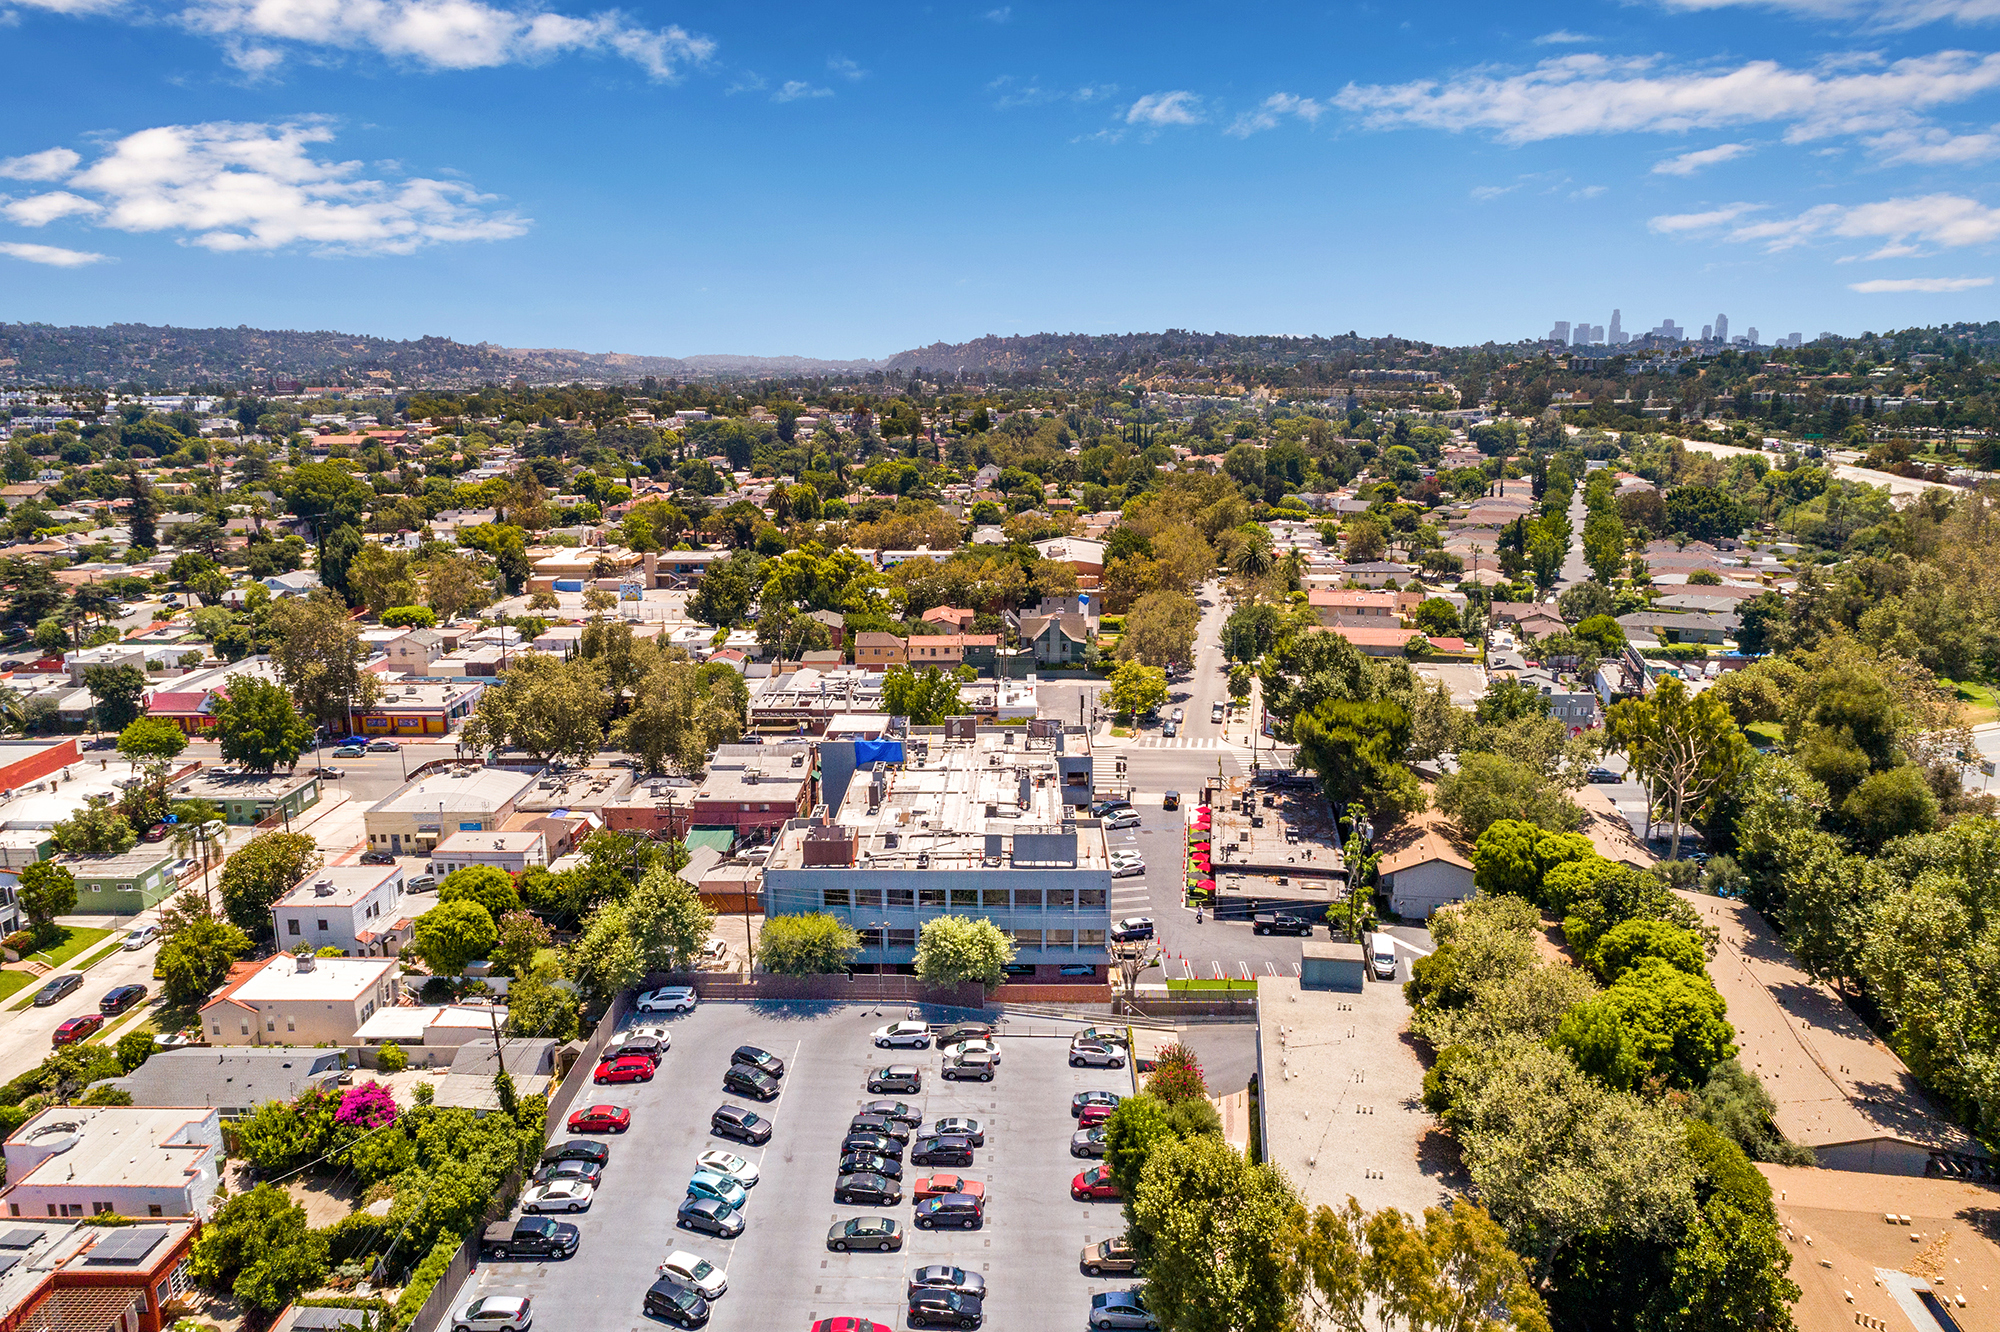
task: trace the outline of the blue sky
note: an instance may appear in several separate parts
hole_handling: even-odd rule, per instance
[[[496,0],[0,0],[0,42],[10,57],[0,113],[0,317],[64,323],[251,324],[664,354],[723,352],[860,357],[989,334],[1189,328],[1280,333],[1361,331],[1460,342],[1541,334],[1557,319],[1699,327],[1726,310],[1734,332],[1848,331],[1993,316],[2000,264],[2000,0],[1635,0],[1631,3],[1279,5],[1012,3],[818,5]]]

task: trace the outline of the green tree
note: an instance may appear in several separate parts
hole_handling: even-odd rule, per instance
[[[1292,718],[1292,735],[1297,745],[1297,765],[1318,774],[1328,798],[1340,807],[1363,801],[1370,809],[1391,813],[1421,810],[1425,798],[1413,775],[1401,761],[1411,740],[1411,717],[1400,703],[1384,700],[1354,702],[1329,699],[1318,704],[1311,712]]]
[[[183,752],[187,744],[187,737],[179,727],[159,719],[143,717],[133,721],[121,731],[117,744],[118,751],[136,766],[154,763],[165,764]]]
[[[688,614],[698,622],[721,628],[734,626],[742,620],[753,598],[753,590],[744,570],[737,563],[744,556],[737,556],[710,566],[704,573],[687,605]]]
[[[159,545],[157,528],[158,502],[155,490],[142,473],[134,466],[129,470],[127,492],[130,502],[127,514],[130,547],[148,551],[157,550]]]
[[[227,921],[204,915],[181,926],[160,946],[155,969],[161,977],[163,997],[170,1008],[194,1010],[224,980],[232,963],[249,952],[253,941],[244,931]]]
[[[1645,957],[1627,970],[1603,997],[1630,1034],[1643,1074],[1662,1077],[1670,1084],[1685,1090],[1700,1089],[1717,1063],[1735,1056],[1734,1031],[1726,1019],[1726,1004],[1704,974],[1691,975],[1659,957]]]
[[[437,622],[437,614],[428,607],[414,605],[390,606],[380,613],[380,621],[385,627],[400,628],[434,628]]]
[[[301,1293],[319,1286],[328,1272],[328,1244],[325,1235],[310,1228],[305,1209],[276,1186],[264,1184],[227,1200],[204,1228],[190,1256],[190,1274],[207,1289],[232,1296],[241,1306],[268,1314],[279,1311]]]
[[[1351,1196],[1340,1211],[1324,1206],[1295,1213],[1279,1239],[1279,1259],[1287,1284],[1304,1296],[1310,1324],[1328,1326],[1338,1332],[1363,1332],[1378,1325],[1369,1301],[1379,1307],[1381,1327],[1407,1327],[1412,1332],[1550,1332],[1547,1312],[1524,1263],[1507,1246],[1505,1233],[1484,1210],[1462,1198],[1447,1208],[1426,1208],[1421,1224],[1393,1207],[1367,1216]]]
[[[154,1034],[146,1029],[126,1033],[118,1038],[114,1048],[121,1067],[128,1073],[143,1065],[158,1048]]]
[[[1705,694],[1690,695],[1681,681],[1669,675],[1661,680],[1651,697],[1615,702],[1606,714],[1606,732],[1612,743],[1624,750],[1633,766],[1661,796],[1664,814],[1672,825],[1669,859],[1677,859],[1684,820],[1701,816],[1710,797],[1734,784],[1750,749],[1724,703]]]
[[[249,674],[229,675],[223,689],[217,692],[213,710],[222,757],[248,770],[268,773],[280,766],[292,767],[312,743],[314,732],[295,707],[291,695],[284,687]]]
[[[1174,1137],[1167,1105],[1156,1097],[1143,1093],[1124,1098],[1105,1123],[1105,1149],[1103,1160],[1123,1196],[1136,1196],[1147,1159],[1157,1145]]]
[[[100,729],[121,731],[142,714],[142,699],[148,684],[147,676],[136,665],[86,666],[83,673],[85,686],[93,697],[95,725]]]
[[[462,900],[474,901],[484,907],[495,922],[501,922],[508,914],[520,911],[522,905],[511,875],[494,865],[475,865],[458,869],[447,875],[439,886],[439,904]]]
[[[524,979],[534,972],[538,955],[554,944],[554,933],[530,911],[515,908],[497,918],[497,941],[490,958],[502,974]]]
[[[575,1040],[580,1028],[579,1005],[573,993],[539,976],[532,976],[517,980],[508,990],[508,1014],[504,1033],[511,1038],[543,1038],[565,1041]]]
[[[957,678],[935,667],[928,668],[920,673],[905,665],[896,665],[885,673],[882,689],[883,708],[890,715],[907,717],[913,726],[939,726],[947,716],[962,715],[968,709],[960,702]]]
[[[1460,615],[1458,609],[1451,602],[1440,597],[1432,597],[1421,602],[1412,613],[1419,629],[1432,636],[1445,637],[1456,636],[1460,630]]]
[[[46,932],[53,924],[55,917],[74,913],[78,902],[78,893],[73,873],[66,867],[47,861],[37,861],[22,867],[19,872],[18,903],[38,934]]]
[[[527,651],[514,658],[501,684],[483,691],[476,712],[464,729],[464,744],[475,751],[498,746],[514,747],[544,762],[559,756],[587,763],[604,743],[604,723],[611,706],[601,670],[593,662],[581,658],[565,661],[548,654]]]
[[[1656,958],[1691,976],[1705,976],[1705,954],[1700,940],[1689,931],[1665,921],[1654,919],[1634,919],[1620,922],[1599,936],[1588,951],[1588,964],[1608,983],[1613,983],[1644,959]]]
[[[1165,669],[1143,664],[1135,660],[1125,660],[1116,667],[1109,678],[1107,693],[1114,712],[1121,717],[1136,718],[1148,714],[1165,702],[1168,690]]]
[[[1011,938],[988,919],[946,915],[927,920],[922,926],[915,957],[916,974],[930,984],[949,985],[976,982],[990,987],[1002,983],[1005,966],[1013,960],[1015,952]]]
[[[274,831],[256,835],[228,858],[217,881],[225,914],[236,926],[259,938],[273,929],[271,911],[276,901],[319,867],[323,859],[312,836]]]
[[[1195,636],[1200,620],[1200,608],[1192,596],[1180,591],[1160,590],[1145,593],[1136,600],[1126,614],[1125,627],[1118,644],[1117,653],[1120,662],[1136,660],[1149,667],[1186,666],[1192,662]]]
[[[371,707],[379,692],[378,676],[361,669],[371,654],[339,598],[321,588],[308,598],[289,598],[271,602],[264,613],[270,641],[269,651],[280,679],[309,723],[343,733],[351,728],[353,714]]]
[[[475,900],[463,899],[449,903],[442,903],[417,918],[410,950],[422,957],[436,976],[459,976],[470,962],[488,957],[498,941],[497,930],[492,916]]]
[[[826,975],[843,973],[860,948],[860,935],[850,925],[829,913],[815,912],[767,917],[758,932],[758,951],[763,968],[778,975]]]
[[[1489,824],[1479,835],[1472,853],[1475,888],[1490,895],[1510,894],[1545,906],[1550,902],[1543,890],[1544,879],[1559,866],[1592,857],[1596,854],[1589,838],[1580,834],[1551,832],[1532,822],[1501,818]]]
[[[91,798],[69,818],[55,822],[50,833],[51,844],[60,852],[69,855],[121,854],[137,843],[137,835],[126,818],[105,799]]]
[[[657,772],[669,764],[683,773],[699,774],[716,746],[740,739],[747,712],[747,689],[740,674],[724,662],[697,666],[685,660],[658,658],[646,670],[629,710],[611,729],[611,744],[635,757],[642,771]]]
[[[1282,1230],[1301,1204],[1280,1169],[1267,1164],[1253,1165],[1219,1136],[1205,1135],[1159,1143],[1148,1155],[1138,1188],[1129,1203],[1132,1239],[1147,1276],[1145,1302],[1163,1327],[1179,1332],[1282,1332],[1291,1327],[1298,1301],[1281,1268],[1276,1245]]]

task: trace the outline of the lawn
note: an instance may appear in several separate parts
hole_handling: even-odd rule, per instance
[[[53,969],[57,969],[87,949],[101,942],[112,935],[113,931],[94,927],[69,927],[64,930],[65,938],[54,947],[25,956],[23,960],[39,962]]]
[[[0,971],[0,999],[4,999],[29,985],[37,979],[34,974],[23,970]]]
[[[1221,979],[1191,979],[1189,980],[1170,980],[1166,982],[1169,991],[1210,991],[1221,992],[1234,991],[1247,994],[1254,994],[1256,990],[1256,981]]]
[[[1971,681],[1955,681],[1939,676],[1939,684],[1954,691],[1960,702],[1961,719],[1967,726],[2000,720],[2000,690],[1989,684]]]
[[[1754,722],[1743,728],[1752,735],[1774,745],[1782,743],[1785,731],[1781,725],[1771,722]]]

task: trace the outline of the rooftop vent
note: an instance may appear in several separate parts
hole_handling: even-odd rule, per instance
[[[315,882],[313,886],[314,896],[323,897],[332,895],[335,890],[332,880],[323,879]]]

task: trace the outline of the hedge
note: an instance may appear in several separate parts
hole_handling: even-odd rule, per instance
[[[463,1236],[449,1234],[440,1238],[418,1266],[395,1306],[395,1319],[397,1327],[407,1327],[411,1325],[437,1284],[449,1270],[464,1240]]]

